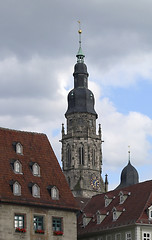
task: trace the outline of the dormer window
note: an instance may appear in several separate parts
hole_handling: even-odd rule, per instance
[[[18,174],[21,174],[22,172],[22,165],[17,159],[14,163],[14,172]]]
[[[120,191],[119,195],[120,199],[120,204],[123,204],[124,202],[128,197],[129,196],[132,194],[129,192],[124,191]]]
[[[113,214],[113,221],[115,221],[119,218],[123,211],[124,213],[125,209],[125,208],[118,206],[117,210],[115,206],[112,210]]]
[[[109,198],[106,194],[104,198],[105,200],[105,207],[106,207],[112,202],[112,198]]]
[[[21,195],[21,188],[20,184],[16,181],[13,185],[13,193],[14,195],[19,196]]]
[[[123,204],[124,202],[124,197],[123,192],[120,192],[119,197],[120,195],[120,204]]]
[[[51,196],[53,200],[58,200],[59,198],[59,193],[58,189],[54,186],[53,188],[52,186],[51,192]]]
[[[148,215],[150,220],[152,220],[152,204],[148,209]]]
[[[116,209],[114,207],[113,212],[113,219],[114,221],[118,219],[116,218],[118,218]]]
[[[98,211],[97,216],[97,224],[100,224],[101,222],[101,215]]]
[[[51,196],[52,200],[59,200],[59,191],[56,187],[56,186],[49,185],[47,188],[48,191],[50,196]]]
[[[96,214],[97,218],[97,224],[100,224],[105,218],[109,213],[109,212],[104,211],[100,212],[99,209]]]
[[[109,199],[107,198],[105,198],[105,206],[106,208],[109,204]]]
[[[91,220],[92,218],[92,214],[90,215],[91,214],[87,215],[84,213],[83,216],[83,227],[86,227]]]
[[[17,143],[16,146],[16,153],[22,155],[23,153],[23,146],[19,143]]]
[[[40,166],[36,163],[34,163],[32,167],[33,175],[36,176],[40,176]]]
[[[87,224],[87,220],[85,216],[83,218],[83,226],[85,227]]]
[[[40,189],[38,185],[36,184],[35,183],[32,187],[32,193],[33,197],[39,198],[40,196]]]

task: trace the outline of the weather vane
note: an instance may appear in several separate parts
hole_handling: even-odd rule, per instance
[[[78,21],[79,27],[78,34],[79,32],[79,47],[81,47],[81,36],[82,30],[81,29],[81,25],[80,21]]]
[[[130,162],[130,144],[128,147],[128,162]]]

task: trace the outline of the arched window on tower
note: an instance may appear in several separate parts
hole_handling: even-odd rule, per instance
[[[92,166],[95,166],[96,158],[96,154],[95,147],[92,151]]]
[[[68,143],[66,152],[67,158],[67,165],[68,167],[71,166],[71,148],[69,144]]]
[[[80,165],[84,165],[84,148],[82,144],[79,148],[79,163]]]

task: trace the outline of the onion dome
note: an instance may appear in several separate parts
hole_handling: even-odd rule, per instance
[[[129,158],[128,165],[122,170],[121,175],[121,182],[119,186],[118,185],[117,189],[130,186],[131,185],[133,185],[139,183],[139,176],[137,171],[133,165],[132,167],[132,164],[130,162],[130,151],[128,151],[129,155]]]

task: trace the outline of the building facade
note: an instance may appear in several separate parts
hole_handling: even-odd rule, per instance
[[[79,44],[80,44],[78,52],[76,56],[77,58],[77,63],[75,64],[73,76],[74,76],[74,89],[71,90],[68,95],[68,108],[65,114],[66,120],[66,124],[67,128],[65,132],[64,125],[62,125],[62,159],[63,171],[69,184],[70,188],[72,192],[75,197],[84,197],[88,198],[94,195],[105,191],[105,185],[101,176],[102,170],[102,150],[101,146],[102,142],[101,127],[99,124],[98,133],[96,133],[96,121],[98,116],[94,108],[94,102],[95,102],[93,93],[88,89],[88,76],[87,67],[84,61],[84,54],[82,53],[81,42],[81,30],[79,30]]]
[[[21,239],[30,240],[46,240],[50,239],[59,240],[65,240],[77,239],[77,219],[76,215],[79,208],[71,192],[64,175],[60,167],[50,144],[45,134],[33,133],[0,128],[0,167],[1,171],[0,176],[0,240],[17,240]]]

